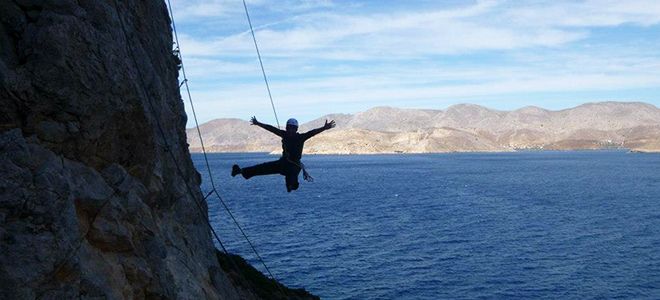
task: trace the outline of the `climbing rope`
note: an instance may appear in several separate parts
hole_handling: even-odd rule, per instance
[[[114,0],[114,6],[123,35],[127,45],[127,50],[138,72],[137,77],[139,78],[142,88],[140,91],[147,102],[149,109],[154,117],[155,122],[164,144],[165,152],[169,153],[178,174],[183,181],[189,194],[194,201],[199,211],[204,217],[205,222],[225,254],[229,253],[208,219],[208,215],[197,198],[178,162],[173,153],[172,148],[168,143],[164,129],[157,115],[155,107],[145,89],[146,83],[140,73],[140,69],[137,64],[137,60],[132,48],[128,46],[129,42],[129,38],[119,10],[118,0]],[[177,46],[175,50],[179,57],[184,78],[183,82],[179,85],[179,89],[185,84],[188,97],[190,102],[203,151],[206,164],[212,186],[212,190],[203,198],[205,200],[214,193],[216,195],[260,261],[272,279],[276,280],[262,258],[257,251],[245,232],[235,218],[215,187],[206,152],[203,147],[203,141],[196,116],[194,112],[194,107],[189,89],[181,55],[170,0],[167,0],[172,26],[176,41]],[[56,275],[82,246],[83,241],[91,229],[91,226],[78,240],[75,245],[54,268],[43,280]],[[94,214],[90,226],[103,209],[117,193],[116,189],[113,194],[107,198]],[[276,287],[285,295],[289,295],[280,284],[275,283]],[[239,268],[234,260],[229,255],[228,258],[238,272]],[[240,293],[235,285],[232,285],[238,296]],[[239,276],[243,276],[239,271]]]
[[[194,193],[176,159],[167,140],[164,130],[156,114],[155,107],[151,101],[144,88],[141,90],[145,97],[152,113],[155,117],[156,124],[164,143],[165,151],[168,152],[175,165],[177,172],[184,182],[188,192],[193,199],[200,212],[204,217],[205,222],[225,254],[229,253],[211,224],[206,213],[197,199]],[[243,230],[218,192],[213,181],[213,177],[205,150],[204,151],[204,156],[208,172],[212,185],[212,191],[218,198],[226,210],[230,215],[235,224],[239,229],[272,279],[276,280],[267,266]],[[180,51],[177,34],[170,1],[167,2],[172,23],[172,27],[175,37],[177,47],[174,51],[178,54],[182,69],[184,70],[182,57]],[[120,13],[117,0],[114,0],[115,6],[120,23],[121,28],[128,45],[129,41],[127,33]],[[143,78],[139,73],[140,68],[137,66],[137,62],[132,48],[127,46],[128,51],[138,71],[138,76],[141,82],[143,88],[147,86]],[[181,85],[185,84],[190,103],[194,113],[194,107],[188,85],[188,79],[183,72],[184,79]],[[196,116],[194,115],[196,125],[201,143],[203,143]],[[285,295],[289,294],[282,287],[276,284],[277,288]],[[229,259],[236,269],[239,270],[234,260],[229,257]],[[237,294],[240,295],[236,287],[237,286],[233,286]],[[209,198],[210,192],[205,198]]]
[[[262,72],[263,77],[268,93],[271,104],[272,109],[275,117],[278,128],[280,128],[280,125],[275,107],[268,81],[261,57],[256,38],[251,21],[248,9],[245,0],[243,0],[243,4],[248,22],[250,29],[253,41],[257,54]]]
[[[251,34],[252,38],[256,51],[260,65],[263,77],[267,90],[271,105],[277,124],[278,128],[281,128],[278,118],[267,77],[256,38],[253,28],[247,5],[245,0],[243,0],[243,5],[250,29]],[[301,162],[297,162],[289,158],[287,149],[285,158],[289,163],[293,164],[301,169],[303,173],[303,177],[305,181],[312,182],[314,181],[313,177],[306,171],[305,165]],[[285,146],[283,143],[283,147]]]
[[[205,148],[197,117],[189,87],[182,56],[180,49],[178,35],[170,0],[167,0],[167,4],[169,9],[170,18],[172,23],[172,32],[173,30],[176,46],[174,50],[180,61],[183,80],[180,86],[185,85],[188,99],[190,104],[193,117],[204,159],[209,179],[212,188],[208,195],[204,198],[208,198],[211,193],[216,195],[223,207],[239,230],[261,264],[272,279],[276,280],[276,279],[255,247],[242,227],[236,219],[217,189],[214,180],[207,154]],[[213,231],[219,243],[222,245],[219,238]],[[206,221],[212,229],[210,222]],[[223,245],[226,254],[227,252]],[[287,293],[283,290],[281,291],[285,293]]]

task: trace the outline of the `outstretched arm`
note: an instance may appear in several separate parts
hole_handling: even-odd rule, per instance
[[[257,120],[256,117],[253,116],[251,120],[251,124],[254,125],[256,125],[281,137],[283,137],[285,132],[285,131],[279,129],[271,125],[262,123]]]
[[[311,130],[303,134],[302,135],[305,140],[310,138],[324,131],[335,127],[336,125],[335,121],[333,120],[332,119],[329,123],[326,119],[324,126]]]

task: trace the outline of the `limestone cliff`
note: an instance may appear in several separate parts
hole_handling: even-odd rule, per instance
[[[200,177],[192,164],[186,142],[185,128],[186,118],[178,88],[178,62],[172,51],[172,39],[167,11],[163,1],[121,0],[0,0],[0,299],[61,299],[98,297],[108,299],[153,298],[206,299],[240,299],[281,298],[279,291],[269,291],[240,275],[240,270],[230,270],[219,260],[206,223],[206,205],[199,189]]]

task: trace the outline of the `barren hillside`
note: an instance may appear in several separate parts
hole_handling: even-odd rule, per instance
[[[584,104],[573,108],[556,111],[530,106],[511,111],[500,111],[473,104],[461,104],[452,106],[444,110],[405,109],[389,107],[376,107],[353,115],[345,114],[331,114],[301,125],[301,132],[322,125],[325,119],[336,119],[337,127],[308,141],[305,149],[306,153],[341,154],[464,152],[481,151],[512,151],[524,149],[541,149],[562,150],[620,148],[649,152],[660,151],[660,108],[644,103],[601,102]],[[278,152],[280,143],[277,137],[244,121],[236,119],[216,119],[200,126],[207,150],[214,152],[252,152],[257,151]],[[201,151],[196,132],[189,129],[188,133],[191,152]]]

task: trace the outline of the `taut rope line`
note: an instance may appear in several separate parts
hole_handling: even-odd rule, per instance
[[[268,93],[272,108],[276,121],[278,128],[280,128],[280,125],[272,96],[265,70],[263,64],[256,38],[251,21],[248,9],[245,0],[243,0],[243,4],[250,29],[255,48],[258,56],[258,58],[262,72],[263,77]]]
[[[281,128],[278,118],[268,81],[267,77],[260,53],[254,30],[252,25],[251,20],[247,6],[245,0],[242,0],[248,22],[249,24],[250,30],[259,61],[263,77],[271,104],[272,108],[277,124],[278,128]],[[287,161],[299,167],[303,172],[303,176],[304,180],[311,182],[314,180],[313,178],[307,171],[304,164],[301,162],[297,162],[290,159],[288,155],[288,150],[287,153],[286,157],[285,157]]]
[[[170,0],[167,0],[170,16],[172,23],[172,29],[174,34],[176,45],[175,51],[177,54],[180,61],[183,79],[181,85],[185,85],[187,94],[193,115],[204,158],[208,174],[212,188],[211,192],[215,194],[230,217],[248,243],[250,247],[271,278],[276,279],[255,247],[245,232],[236,219],[224,200],[218,192],[214,182],[213,176],[205,149],[194,106],[193,100],[189,89],[188,80],[186,75],[177,32]],[[207,218],[207,223],[211,226],[208,220]],[[219,240],[216,235],[217,240]]]

